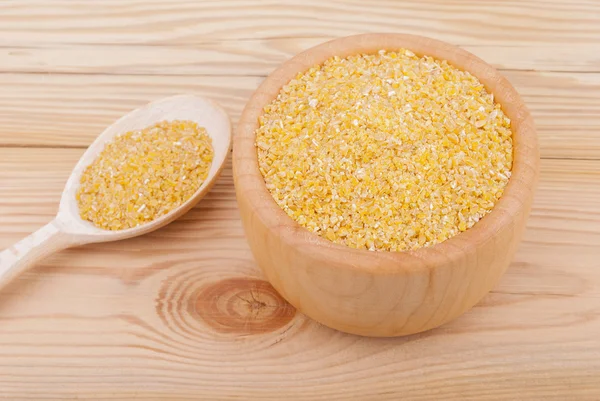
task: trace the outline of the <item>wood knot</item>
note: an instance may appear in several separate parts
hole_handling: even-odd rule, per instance
[[[195,299],[191,299],[193,312],[207,324],[215,330],[224,333],[249,334],[256,334],[274,331],[284,326],[292,320],[296,312],[294,308],[284,300],[268,282],[261,280],[249,278],[231,278],[213,283],[200,289]]]

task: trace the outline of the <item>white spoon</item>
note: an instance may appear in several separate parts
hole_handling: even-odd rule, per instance
[[[19,242],[0,253],[0,288],[41,259],[60,250],[89,243],[114,241],[137,236],[153,231],[173,221],[188,211],[201,199],[205,196],[217,179],[226,161],[231,145],[231,127],[229,117],[223,109],[208,99],[190,95],[178,95],[153,102],[122,117],[109,127],[90,145],[73,170],[62,194],[58,213],[54,220]],[[80,177],[85,168],[94,161],[106,144],[119,134],[146,127],[162,120],[188,120],[193,121],[204,127],[211,138],[214,154],[212,164],[207,178],[193,196],[184,203],[167,214],[152,221],[133,228],[115,231],[101,229],[80,218],[78,206],[75,196],[80,181]]]

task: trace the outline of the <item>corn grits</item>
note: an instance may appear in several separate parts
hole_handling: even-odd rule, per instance
[[[333,242],[360,249],[394,251],[410,250],[439,243],[469,228],[491,211],[509,181],[512,164],[512,135],[509,119],[476,77],[443,61],[417,56],[407,49],[343,58],[335,57],[298,75],[282,88],[276,99],[265,107],[256,134],[259,169],[274,200],[287,214],[305,228]]]

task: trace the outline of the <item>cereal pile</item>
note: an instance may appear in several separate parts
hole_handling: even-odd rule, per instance
[[[109,230],[120,230],[134,227],[151,221],[167,213],[186,201],[196,192],[208,175],[213,157],[212,142],[205,129],[190,121],[162,121],[146,128],[121,134],[108,143],[98,157],[83,171],[76,197],[78,202],[81,218],[90,221],[98,227]]]
[[[344,58],[335,57],[298,75],[282,88],[276,99],[266,106],[256,133],[259,168],[274,199],[285,212],[305,228],[333,242],[361,249],[395,251],[410,250],[439,243],[471,227],[492,209],[508,182],[512,165],[512,135],[508,118],[477,78],[442,61],[417,56],[406,49]]]

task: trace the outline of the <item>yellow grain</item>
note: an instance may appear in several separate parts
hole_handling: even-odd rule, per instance
[[[472,75],[431,57],[419,57],[406,49],[393,52],[381,51],[377,54],[335,57],[300,74],[283,87],[277,98],[265,107],[256,136],[259,168],[274,199],[286,213],[304,227],[334,242],[356,248],[398,251],[428,246],[441,242],[471,227],[488,213],[501,195],[509,179],[512,165],[512,136],[509,120],[480,82]]]
[[[108,143],[98,157],[86,168],[81,177],[79,187],[76,195],[81,218],[107,230],[120,230],[134,227],[151,221],[169,212],[186,201],[196,192],[208,175],[213,157],[211,139],[204,128],[198,126],[195,122],[174,120],[159,122],[146,128],[118,135],[112,142]]]

